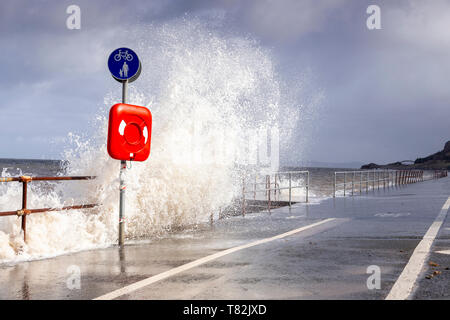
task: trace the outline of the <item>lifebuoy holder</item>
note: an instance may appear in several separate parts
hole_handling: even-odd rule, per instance
[[[150,153],[151,131],[152,119],[150,111],[144,107],[126,104],[116,104],[111,108],[109,116],[108,139],[108,153],[113,159],[124,160],[145,161],[148,157]]]

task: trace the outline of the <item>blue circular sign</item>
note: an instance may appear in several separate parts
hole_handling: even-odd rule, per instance
[[[108,67],[113,77],[117,80],[121,82],[126,80],[133,81],[139,76],[141,69],[141,65],[137,55],[134,51],[128,48],[123,47],[115,50],[111,53],[108,59]]]

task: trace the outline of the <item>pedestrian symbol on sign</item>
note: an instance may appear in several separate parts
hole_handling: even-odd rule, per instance
[[[121,70],[123,74],[123,75],[125,78],[128,77],[128,66],[126,62],[125,61]]]

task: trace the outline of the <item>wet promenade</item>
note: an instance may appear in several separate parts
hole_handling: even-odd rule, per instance
[[[212,225],[149,242],[128,243],[122,250],[117,247],[80,252],[48,259],[0,267],[0,299],[273,299],[385,299],[392,291],[396,282],[398,287],[405,287],[403,281],[414,281],[414,289],[409,297],[415,299],[450,299],[450,219],[444,206],[450,195],[450,177],[378,191],[368,195],[323,200],[319,203],[313,199],[309,204],[302,203],[274,210],[221,220]],[[405,269],[413,268],[420,250],[414,251],[432,225],[437,226],[438,232],[429,251],[422,254],[425,260],[418,276],[399,277]],[[377,266],[380,270],[380,288],[367,288],[368,266]],[[79,270],[79,289],[77,284],[73,270]],[[438,216],[445,219],[435,225]]]

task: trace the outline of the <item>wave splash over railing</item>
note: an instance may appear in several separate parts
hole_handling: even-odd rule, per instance
[[[135,239],[160,236],[177,229],[208,221],[211,213],[216,214],[240,194],[239,182],[242,176],[236,171],[236,158],[220,156],[211,150],[240,150],[249,131],[273,127],[290,127],[288,123],[281,123],[278,114],[283,107],[284,121],[296,121],[298,115],[293,102],[283,95],[280,83],[270,54],[251,38],[225,34],[216,29],[217,20],[212,23],[193,19],[182,19],[158,26],[143,26],[124,31],[123,39],[139,53],[147,72],[142,72],[139,82],[130,85],[129,103],[148,106],[152,112],[154,121],[150,160],[143,163],[134,162],[124,176],[127,182],[126,237]],[[32,214],[27,217],[27,242],[23,240],[21,220],[14,216],[3,217],[0,222],[0,262],[27,260],[111,245],[117,242],[118,204],[118,174],[120,163],[109,158],[106,151],[107,113],[109,107],[120,100],[120,92],[112,91],[106,95],[93,124],[94,134],[87,136],[69,134],[63,158],[65,164],[61,169],[60,176],[97,176],[94,180],[65,183],[37,182],[29,185],[27,206],[31,208],[60,208],[80,203],[100,204],[95,208],[38,214]],[[0,184],[0,211],[15,211],[22,201],[22,189],[20,184]],[[289,87],[293,90],[302,85],[297,83]],[[11,177],[4,170],[2,178]]]

